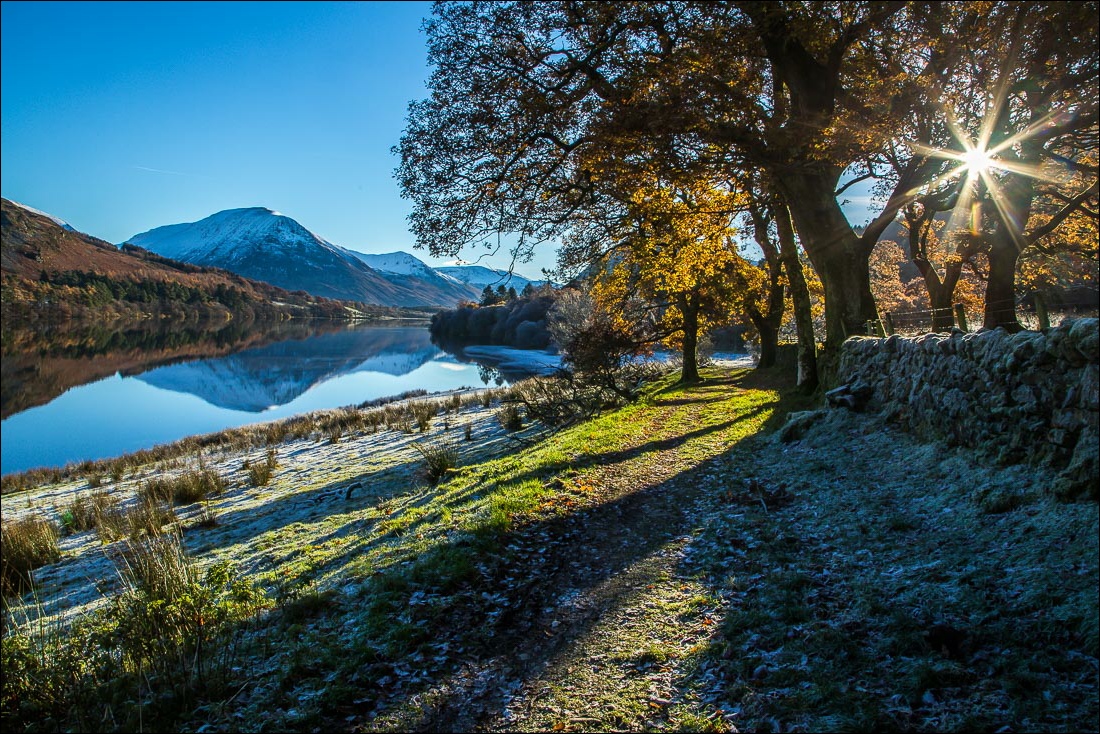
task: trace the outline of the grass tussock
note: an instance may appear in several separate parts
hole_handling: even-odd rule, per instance
[[[57,561],[61,558],[59,542],[59,530],[56,524],[40,516],[32,516],[23,519],[3,522],[0,538],[0,592],[5,596],[19,595],[32,588],[32,570]]]
[[[414,443],[413,447],[424,459],[424,473],[428,482],[434,486],[451,471],[458,466],[459,454],[458,447],[449,441],[444,440],[434,443]]]
[[[254,464],[246,462],[244,468],[248,475],[250,485],[254,487],[266,486],[271,482],[278,464],[275,448],[271,447],[265,452],[265,458],[263,462]]]
[[[0,701],[6,725],[48,720],[62,730],[168,731],[177,729],[180,718],[189,716],[198,707],[227,699],[239,686],[240,655],[247,622],[269,604],[264,593],[240,575],[230,563],[220,563],[203,570],[187,555],[177,534],[170,533],[126,544],[117,570],[124,587],[104,609],[65,628],[26,621],[14,623],[3,639],[4,686]]]
[[[151,501],[164,503],[169,502],[179,505],[191,504],[213,496],[222,495],[226,490],[226,481],[219,473],[207,468],[197,470],[187,471],[175,477],[157,477],[145,481],[140,492],[141,496]]]

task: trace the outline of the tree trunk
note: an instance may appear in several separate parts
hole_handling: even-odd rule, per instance
[[[945,275],[942,282],[938,273],[928,260],[921,258],[916,258],[912,260],[921,274],[928,292],[930,305],[932,312],[932,330],[937,332],[948,331],[954,326],[953,304],[955,288],[961,274],[962,262],[947,264]]]
[[[823,283],[825,291],[826,350],[838,352],[840,345],[847,337],[865,333],[866,322],[877,320],[878,316],[870,285],[869,264],[870,248],[865,245],[852,229],[838,203],[834,191],[840,172],[821,171],[817,172],[792,172],[777,178],[802,244]]]
[[[1015,278],[1016,266],[1019,254],[1013,243],[994,243],[989,252],[989,275],[985,297],[984,328],[991,329],[1001,327],[1012,333],[1018,332],[1023,328],[1017,320],[1015,309]]]
[[[811,306],[808,288],[799,258],[789,211],[785,206],[777,206],[775,217],[780,245],[780,257],[787,276],[793,304],[798,342],[797,387],[807,393],[813,392],[818,385],[816,338],[814,332]]]
[[[766,368],[774,366],[777,358],[778,336],[778,329],[767,316],[754,307],[750,306],[746,309],[749,319],[758,331],[760,340],[760,352],[758,364],[758,368]]]
[[[680,383],[698,382],[700,379],[698,369],[697,351],[699,322],[698,317],[698,308],[686,298],[681,300],[681,310],[683,317],[682,365]]]
[[[755,203],[748,208],[753,222],[755,239],[765,256],[768,278],[766,310],[763,314],[751,306],[748,310],[748,314],[760,336],[760,353],[758,368],[771,368],[776,364],[779,333],[782,323],[785,306],[785,289],[782,282],[783,266],[779,252],[769,233],[768,220],[759,204]]]

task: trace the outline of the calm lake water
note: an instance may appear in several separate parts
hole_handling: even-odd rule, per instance
[[[313,411],[351,405],[416,389],[434,391],[502,385],[523,374],[493,369],[488,362],[463,361],[432,344],[426,325],[396,327],[327,325],[323,328],[265,335],[259,346],[242,335],[212,337],[204,333],[190,341],[173,332],[154,335],[102,335],[97,338],[58,336],[48,346],[21,344],[17,350],[6,337],[4,360],[4,419],[0,425],[0,472],[6,474],[44,466],[62,466],[71,462],[112,457],[186,437]]]

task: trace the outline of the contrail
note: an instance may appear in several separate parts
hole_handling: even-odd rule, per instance
[[[158,173],[182,176],[193,177],[208,178],[205,176],[195,174],[180,172],[135,165],[131,167],[138,170]]]

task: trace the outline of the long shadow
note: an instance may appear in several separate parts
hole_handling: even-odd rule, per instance
[[[455,630],[454,648],[465,648],[467,656],[493,660],[495,669],[508,669],[526,679],[544,669],[575,639],[589,630],[599,619],[597,607],[577,615],[565,626],[550,626],[544,610],[557,607],[563,594],[578,596],[592,595],[610,580],[664,548],[691,529],[684,495],[706,490],[697,482],[687,480],[711,463],[712,457],[651,486],[634,489],[612,500],[565,515],[549,517],[482,538],[459,537],[440,544],[410,567],[390,568],[371,578],[364,602],[381,593],[395,616],[400,613],[410,626],[428,625],[427,630]],[[389,710],[407,705],[418,712],[409,725],[418,730],[472,730],[483,719],[470,717],[473,710],[491,717],[503,712],[504,701],[497,690],[474,685],[475,677],[452,676],[464,660],[452,654],[442,670],[432,673],[430,682],[394,689],[385,674],[375,676],[386,684],[362,680],[353,695],[330,701],[324,716],[327,725],[340,730],[365,722],[377,702]],[[449,601],[426,612],[409,601],[417,591],[436,591],[432,566],[456,555],[466,555],[478,572],[450,591]],[[400,661],[402,655],[388,663],[379,660],[380,641],[365,640],[344,653],[346,670],[386,670]],[[733,420],[680,437],[647,443],[648,451],[672,449],[767,408],[758,408]],[[606,452],[589,457],[590,463],[609,463],[642,453],[638,451]],[[612,588],[600,608],[615,608],[631,594]],[[427,631],[407,642],[412,649],[432,638]],[[739,441],[719,449],[718,458],[733,448]],[[478,589],[491,589],[493,594],[475,594]]]
[[[491,589],[493,596],[457,593],[448,609],[436,609],[430,623],[435,630],[456,630],[469,655],[492,662],[492,668],[526,680],[538,675],[568,648],[570,642],[590,631],[602,616],[641,590],[607,589],[607,582],[662,550],[694,528],[687,510],[686,494],[705,490],[690,479],[716,459],[709,459],[653,485],[628,492],[613,500],[567,515],[553,517],[517,527],[493,539],[499,555],[477,557],[483,569],[476,587]],[[472,731],[484,722],[503,713],[506,701],[497,686],[477,686],[477,676],[445,676],[437,680],[434,692],[425,693],[426,686],[403,691],[387,702],[386,709],[406,706],[419,711],[412,721],[402,722],[417,731]],[[562,597],[580,597],[596,594],[602,602],[576,612],[566,625],[553,625],[544,610],[560,605]],[[330,726],[346,730],[349,721],[361,723],[369,712],[357,704],[342,702],[331,711]],[[361,701],[386,700],[393,692],[379,686],[357,693]],[[462,549],[459,545],[439,549],[443,555]],[[462,661],[452,659],[450,673]],[[609,542],[609,538],[622,538],[621,542]]]
[[[703,437],[726,429],[741,421],[751,418],[765,411],[767,407],[758,408],[739,414],[724,422],[701,428],[691,432],[664,439],[653,440],[627,450],[594,453],[581,455],[574,460],[543,465],[540,469],[515,475],[508,481],[517,483],[532,479],[544,480],[561,472],[570,469],[578,471],[597,466],[607,466],[616,464],[648,454],[667,451]],[[766,427],[774,424],[774,420],[770,419],[764,422]]]
[[[707,460],[653,485],[634,489],[609,501],[568,514],[546,518],[504,531],[491,530],[484,534],[459,533],[438,544],[422,556],[397,566],[381,568],[363,582],[362,603],[369,606],[377,600],[387,601],[393,614],[409,618],[408,626],[419,630],[407,642],[410,648],[427,643],[433,630],[454,630],[466,652],[494,659],[525,676],[536,674],[598,620],[598,614],[581,614],[567,626],[547,627],[543,609],[557,606],[562,593],[589,594],[613,577],[668,545],[690,529],[684,507],[685,492],[704,491],[699,482],[687,482]],[[428,683],[396,689],[359,675],[352,696],[336,695],[326,703],[323,729],[347,730],[350,722],[362,724],[378,702],[385,702],[387,708],[409,704],[414,694],[423,693]],[[422,730],[469,730],[479,722],[468,719],[470,696],[483,698],[482,711],[501,713],[504,703],[491,691],[475,691],[457,683],[437,695],[417,699],[421,712],[413,726]],[[685,435],[652,441],[631,450],[595,453],[562,468],[613,464],[656,451],[669,451],[769,409],[763,406]],[[345,480],[275,499],[256,532],[270,532],[293,522],[278,522],[293,506],[341,493],[351,480]],[[340,651],[342,672],[367,671],[402,661],[400,654],[388,662],[382,652],[386,641],[368,636]],[[436,592],[439,579],[433,568],[457,557],[466,559],[471,575],[457,579],[445,603],[430,607],[409,603],[416,591]],[[388,536],[375,535],[350,544],[324,563],[329,571],[350,563],[372,544],[387,542]],[[327,515],[352,513],[379,499],[364,497],[350,503],[338,500],[329,512],[309,519],[319,523]],[[334,528],[326,538],[365,531],[358,519],[355,527]],[[452,652],[443,664],[442,673],[454,672],[462,660]],[[477,493],[491,491],[495,483],[490,479],[475,483]],[[499,592],[490,598],[473,592],[482,588]],[[611,607],[624,601],[613,594],[606,601]],[[556,468],[545,468],[526,477],[544,476]],[[523,481],[524,477],[508,476],[509,483]],[[406,495],[424,488],[411,485]],[[746,383],[744,376],[726,384]],[[445,680],[432,672],[434,684]],[[718,450],[727,453],[735,443]]]

